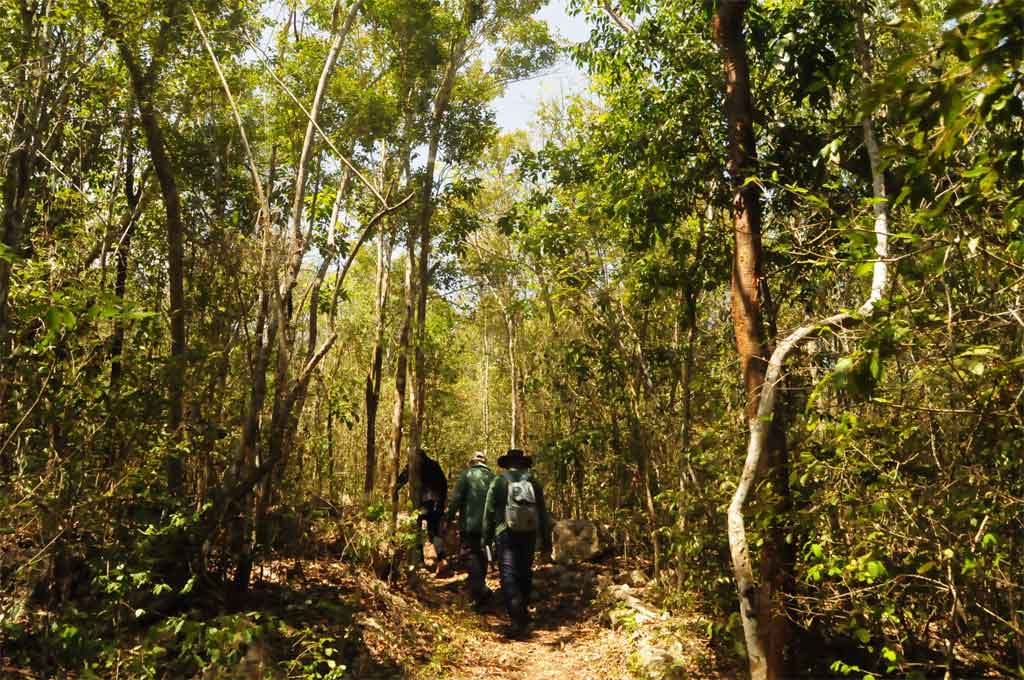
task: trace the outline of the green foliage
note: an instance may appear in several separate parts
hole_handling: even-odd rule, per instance
[[[357,672],[351,607],[283,597],[276,612],[229,610],[212,602],[244,569],[333,547],[339,561],[392,571],[419,538],[410,517],[393,517],[388,486],[406,451],[391,451],[405,267],[419,262],[403,245],[427,214],[432,235],[426,317],[407,358],[426,367],[424,444],[453,476],[474,450],[501,451],[514,435],[534,454],[555,515],[594,518],[630,558],[657,560],[656,593],[714,616],[709,636],[745,655],[722,520],[745,452],[746,402],[736,367],[730,294],[732,225],[721,55],[711,32],[712,2],[573,2],[592,32],[568,53],[589,75],[593,93],[542,105],[534,133],[499,134],[492,106],[508,85],[553,65],[561,53],[534,0],[445,3],[369,0],[361,5],[326,88],[297,235],[286,230],[308,119],[274,77],[308,107],[344,7],[324,0],[282,4],[209,0],[193,5],[229,84],[271,209],[265,234],[239,127],[185,4],[135,0],[100,4],[83,1],[0,6],[0,129],[3,142],[0,247],[0,631],[11,663],[53,675],[158,677],[232,673],[263,662],[294,677],[329,678]],[[890,231],[890,284],[874,316],[842,330],[823,330],[790,357],[776,421],[786,430],[789,458],[786,479],[760,480],[747,529],[754,549],[781,533],[794,554],[787,610],[807,673],[859,677],[1003,674],[1020,667],[1021,500],[1022,280],[1024,276],[1021,0],[766,1],[746,4],[746,31],[759,161],[750,173],[763,213],[765,332],[769,337],[863,303],[875,265],[875,208],[861,123],[869,118],[882,144]],[[166,187],[152,175],[152,120],[160,127],[184,213],[186,352],[169,359]],[[365,496],[367,366],[379,336],[383,377],[375,422],[376,484]],[[384,217],[356,254],[356,237],[381,206],[375,191],[405,205]],[[440,160],[430,193],[419,155],[437,133]],[[170,431],[174,375],[183,374],[183,426]],[[185,485],[168,494],[168,458],[182,460]],[[132,57],[154,79],[136,93],[127,70]],[[335,343],[316,366],[309,356],[329,338]],[[351,173],[323,138],[345,156],[373,189]],[[351,255],[353,264],[341,283],[336,262]],[[377,280],[388,291],[378,318]],[[155,113],[145,126],[139,112],[148,101]]]

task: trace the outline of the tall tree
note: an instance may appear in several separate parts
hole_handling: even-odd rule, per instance
[[[756,425],[758,401],[767,369],[766,357],[769,353],[764,324],[767,288],[761,232],[760,189],[755,179],[757,165],[756,142],[753,124],[754,113],[744,28],[744,17],[748,4],[745,0],[721,0],[713,20],[713,31],[722,53],[725,82],[725,111],[728,123],[729,144],[728,169],[733,186],[733,250],[731,295],[734,330],[747,399],[748,428]],[[791,557],[784,533],[778,529],[781,514],[788,510],[788,461],[780,418],[773,417],[766,465],[780,501],[773,520],[776,525],[763,555],[760,586],[754,581],[748,546],[742,540],[742,519],[737,517],[738,508],[730,505],[728,530],[751,676],[756,680],[786,677],[786,648],[788,641],[788,623],[782,599]]]
[[[184,435],[184,390],[187,344],[184,281],[184,247],[185,233],[179,189],[156,99],[161,70],[168,59],[174,36],[183,18],[184,6],[177,0],[166,0],[156,9],[162,19],[160,28],[152,42],[144,49],[149,55],[149,64],[144,64],[138,50],[130,43],[126,17],[114,11],[106,0],[96,0],[108,34],[115,43],[128,72],[129,82],[139,111],[140,121],[161,192],[166,223],[169,303],[171,338],[169,362],[169,430],[173,439],[166,458],[167,491],[173,496],[181,491],[184,480],[184,470],[178,446]]]

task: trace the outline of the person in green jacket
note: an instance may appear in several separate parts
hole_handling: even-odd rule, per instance
[[[485,580],[487,564],[482,538],[483,528],[483,513],[488,489],[495,474],[486,465],[486,458],[484,452],[476,452],[471,459],[469,466],[459,477],[452,500],[445,515],[445,520],[449,522],[459,513],[460,544],[468,554],[468,588],[475,608],[479,609],[491,596],[492,592],[486,585]]]
[[[501,587],[511,622],[508,637],[516,638],[528,633],[530,624],[528,607],[532,591],[532,574],[534,555],[538,537],[546,554],[551,552],[550,522],[544,500],[542,486],[529,471],[533,460],[520,449],[511,449],[496,462],[506,470],[493,479],[488,490],[483,515],[483,534],[486,544],[493,540],[496,545]]]

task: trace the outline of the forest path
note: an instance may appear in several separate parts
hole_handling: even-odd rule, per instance
[[[607,628],[599,624],[600,612],[596,603],[598,575],[610,568],[591,565],[580,565],[567,569],[551,565],[538,565],[534,573],[535,629],[525,640],[508,640],[504,635],[507,621],[496,573],[492,570],[488,575],[488,585],[496,592],[483,613],[476,613],[471,609],[466,593],[466,577],[463,572],[447,578],[425,577],[415,587],[428,612],[441,618],[449,639],[424,670],[422,677],[462,680],[490,679],[509,680],[527,677],[542,680],[573,678],[581,680],[627,680],[636,676],[628,670],[632,646],[628,633]]]

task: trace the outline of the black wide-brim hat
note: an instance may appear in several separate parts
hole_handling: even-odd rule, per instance
[[[532,467],[533,462],[532,457],[528,456],[520,449],[508,449],[508,451],[497,459],[497,463],[500,467],[508,469],[512,467]]]

